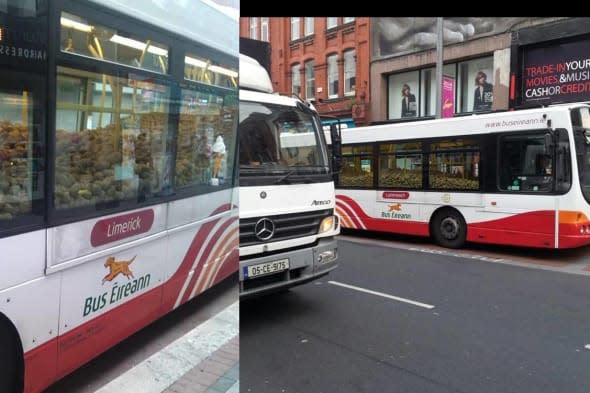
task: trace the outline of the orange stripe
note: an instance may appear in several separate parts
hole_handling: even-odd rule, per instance
[[[589,221],[587,216],[583,212],[577,211],[559,211],[559,224],[575,224],[586,223]]]

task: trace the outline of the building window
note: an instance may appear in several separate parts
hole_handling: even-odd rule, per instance
[[[269,18],[267,17],[262,17],[261,20],[261,40],[267,42],[269,42]]]
[[[388,87],[389,92],[388,119],[393,119],[411,117],[415,117],[419,115],[417,109],[417,99],[415,95],[418,90],[419,82],[419,71],[413,71],[399,74],[390,75]]]
[[[337,26],[338,24],[338,18],[336,17],[328,17],[326,22],[327,24],[327,29],[333,28]]]
[[[298,17],[292,17],[291,20],[291,40],[296,40],[300,38],[300,18]]]
[[[345,24],[349,23],[354,22],[355,18],[356,17],[344,17],[343,20],[343,24]]]
[[[305,17],[304,22],[304,36],[309,36],[314,34],[314,18],[312,17]]]
[[[328,71],[328,98],[334,98],[338,97],[338,74],[337,59],[337,55],[334,54],[327,57]]]
[[[344,95],[355,95],[355,90],[356,68],[355,50],[349,50],[344,52]]]
[[[454,63],[447,64],[443,66],[442,113],[443,117],[459,113],[483,112],[492,110],[493,98],[493,82],[491,78],[493,71],[493,57],[489,57]],[[437,94],[436,77],[436,70],[433,66],[419,70],[389,75],[388,80],[388,119],[397,119],[407,117],[424,117],[436,115],[436,98]]]
[[[315,88],[314,62],[313,60],[308,60],[310,61],[305,62],[305,83],[306,93],[305,98],[309,100],[310,99],[314,98]]]
[[[300,68],[300,64],[296,64],[292,66],[292,92],[297,95],[300,95],[301,91],[301,83]]]
[[[258,40],[258,26],[257,24],[258,18],[254,17],[251,17],[250,20],[250,38],[253,39]]]
[[[492,109],[493,97],[493,56],[458,63],[458,88],[460,92],[458,109],[462,112],[476,112],[489,111]]]
[[[420,79],[420,95],[419,99],[420,105],[420,116],[436,116],[436,67],[421,70]],[[454,108],[456,108],[455,102],[456,90],[455,86],[456,76],[456,64],[448,64],[443,66],[443,78],[451,81],[449,87],[453,90],[449,92],[442,91],[443,105],[452,105],[454,114],[456,112]]]

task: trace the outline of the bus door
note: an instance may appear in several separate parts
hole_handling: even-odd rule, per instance
[[[500,193],[484,194],[484,212],[495,214],[486,218],[487,226],[498,242],[502,242],[502,237],[511,237],[510,243],[514,243],[516,238],[518,244],[539,247],[554,247],[556,240],[555,236],[556,226],[556,212],[559,208],[558,198],[555,194],[555,166],[556,158],[554,145],[546,140],[547,130],[540,130],[531,132],[506,134],[498,136],[498,160],[496,168],[497,188]]]

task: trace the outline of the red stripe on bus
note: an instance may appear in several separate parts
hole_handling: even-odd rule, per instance
[[[205,245],[205,249],[201,255],[194,272],[190,280],[186,290],[182,296],[181,304],[189,300],[191,290],[194,286],[203,269],[206,262],[215,244],[213,241],[211,241]],[[236,218],[232,216],[232,218],[223,223],[213,236],[212,236],[210,240],[219,239],[219,234],[224,232],[228,227]],[[206,232],[209,234],[210,230]]]
[[[164,290],[162,307],[165,309],[173,309],[180,292],[183,287],[187,277],[195,262],[199,252],[205,241],[208,235],[213,229],[219,220],[219,218],[210,222],[203,224],[193,239],[181,264],[168,282],[168,284]],[[197,266],[194,274],[199,274],[201,267]]]
[[[344,211],[346,215],[353,223],[358,229],[362,229],[364,223],[365,227],[366,225],[365,221],[370,218],[363,210],[356,201],[349,197],[344,195],[337,195],[336,200],[338,207]]]
[[[162,291],[163,286],[159,286],[87,322],[64,334],[58,338],[58,364],[57,379],[61,378],[110,348],[125,338],[136,332],[164,314],[161,309]]]
[[[57,356],[58,340],[59,339],[55,338],[25,353],[24,358],[25,368],[24,393],[36,393],[40,392],[52,384],[56,379],[58,354]]]
[[[224,243],[222,254],[225,258],[219,266],[217,266],[211,283],[209,287],[213,286],[225,278],[233,272],[237,271],[239,267],[239,258],[235,259],[235,255],[239,255],[239,227],[235,226],[229,233],[226,233]]]
[[[211,287],[217,282],[216,279],[222,266],[226,264],[230,256],[233,249],[237,249],[239,244],[238,237],[239,228],[235,226],[228,231],[218,231],[215,237],[222,240],[218,243],[222,246],[217,247],[216,251],[207,258],[207,268],[200,274],[204,277],[197,279],[195,286],[191,288],[191,298],[203,292],[207,289]],[[238,268],[239,262],[233,267],[235,272]]]

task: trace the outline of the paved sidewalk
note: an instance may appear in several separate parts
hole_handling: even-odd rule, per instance
[[[236,336],[225,344],[178,380],[163,392],[165,393],[239,393],[239,338]]]
[[[98,390],[94,393],[239,393],[239,300],[224,310],[195,328],[191,331]]]

